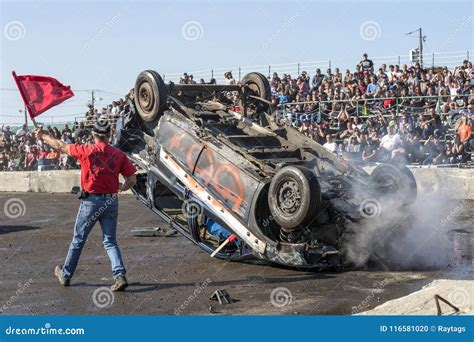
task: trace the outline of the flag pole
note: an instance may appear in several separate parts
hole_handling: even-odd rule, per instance
[[[18,79],[15,71],[12,71],[12,75],[14,79],[19,90],[21,96],[23,100],[25,107],[25,120],[26,118],[26,111],[28,111],[28,113],[33,124],[35,128],[37,128],[37,124],[33,117],[32,117],[24,91],[24,90],[20,83]],[[27,120],[24,121],[27,122]]]

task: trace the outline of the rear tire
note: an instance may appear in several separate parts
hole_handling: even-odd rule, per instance
[[[321,203],[321,192],[319,182],[313,173],[305,167],[299,166],[288,166],[279,170],[272,179],[269,190],[268,197],[269,208],[274,220],[283,228],[290,229],[303,228],[310,223],[317,215],[320,209]]]
[[[166,104],[167,88],[162,78],[156,71],[151,70],[147,70],[140,73],[137,78],[134,91],[134,100],[135,106],[142,120],[147,123],[156,122],[161,114]]]
[[[417,184],[412,172],[405,166],[396,166],[389,164],[381,164],[374,169],[370,176],[370,182],[372,187],[380,198],[394,201],[402,206],[403,205],[411,205],[416,201],[417,195]]]
[[[247,87],[249,95],[252,95],[260,97],[268,101],[271,101],[271,88],[268,80],[262,73],[252,72],[244,76],[241,82],[242,85]],[[258,106],[266,110],[270,107],[268,103],[251,98],[247,98],[247,105],[250,105],[256,107]]]

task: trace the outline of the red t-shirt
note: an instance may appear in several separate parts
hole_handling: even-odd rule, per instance
[[[81,188],[86,191],[93,194],[100,194],[117,193],[119,189],[119,173],[126,177],[130,177],[137,171],[134,165],[130,161],[124,152],[106,143],[100,142],[93,145],[69,144],[69,152],[71,156],[79,159],[81,167]]]

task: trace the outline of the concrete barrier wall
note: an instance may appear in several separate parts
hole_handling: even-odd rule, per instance
[[[474,169],[442,168],[411,168],[414,174],[418,184],[419,193],[424,194],[438,194],[447,198],[458,199],[465,199],[474,200]],[[0,172],[0,191],[17,192],[37,192],[60,193],[70,192],[73,186],[79,186],[80,182],[80,171],[74,169],[73,171],[13,172]],[[373,167],[365,169],[370,173]]]
[[[436,194],[436,195],[451,199],[461,199],[474,200],[474,169],[448,168],[429,168],[411,167],[410,169],[413,173],[417,181],[418,193],[423,195]],[[371,166],[369,167],[364,167],[364,170],[370,174],[375,167]]]
[[[474,169],[436,168],[412,168],[411,170],[414,174],[417,181],[417,185],[420,193],[427,194],[435,194],[445,196],[446,198],[457,199],[463,199],[474,200]]]
[[[70,192],[73,186],[80,186],[80,170],[71,170],[69,171],[32,171],[4,172],[0,172],[0,191],[19,192],[36,192],[61,193]]]

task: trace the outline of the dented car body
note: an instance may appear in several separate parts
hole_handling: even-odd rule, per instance
[[[270,89],[267,78],[255,72],[245,76],[239,85],[165,85],[159,74],[153,71],[145,71],[140,74],[128,100],[129,111],[117,123],[113,143],[127,153],[139,169],[138,182],[132,190],[140,200],[174,228],[208,253],[213,253],[222,241],[205,229],[205,220],[210,219],[238,238],[233,249],[226,249],[216,254],[220,259],[235,260],[257,258],[288,266],[328,269],[339,269],[344,262],[344,237],[351,232],[351,226],[369,218],[378,205],[384,205],[395,193],[410,192],[405,201],[396,205],[410,205],[416,196],[416,183],[409,169],[382,164],[370,175],[360,168],[334,155],[319,144],[290,127],[278,124],[271,115]],[[240,99],[239,112],[227,99],[226,92],[235,92]]]

